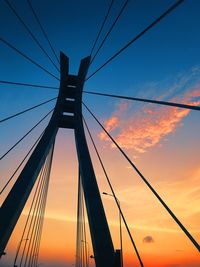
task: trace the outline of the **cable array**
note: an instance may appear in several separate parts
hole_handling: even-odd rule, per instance
[[[84,201],[83,190],[80,172],[80,170],[79,169],[78,188],[78,195],[77,214],[77,228],[76,247],[76,267],[89,267],[89,247],[87,247],[88,244],[86,234],[85,218]]]
[[[39,250],[40,246],[42,232],[44,220],[44,216],[46,204],[48,189],[49,185],[51,168],[52,164],[54,147],[54,142],[51,148],[39,175],[38,180],[33,197],[27,218],[19,244],[16,253],[14,261],[14,267],[18,261],[19,263],[18,267],[36,267],[38,263]]]
[[[32,38],[34,41],[42,51],[47,57],[59,73],[59,69],[48,54],[43,47],[36,37],[32,32],[31,30],[24,21],[21,17],[17,12],[13,5],[7,0],[4,0],[4,1],[12,11],[18,19],[20,22],[24,27],[28,33]]]
[[[98,41],[102,31],[104,27],[109,15],[114,2],[114,0],[111,0],[110,4],[105,16],[99,31],[96,38],[90,53],[90,56],[92,56],[92,54]]]
[[[51,43],[45,30],[41,23],[39,18],[30,0],[27,0],[27,2],[37,22],[42,32],[50,47],[58,63],[59,64],[60,64],[59,60],[57,56],[54,48],[53,47],[52,43]]]
[[[126,8],[129,1],[130,0],[126,0],[123,5],[122,8],[121,8],[119,13],[113,23],[105,36],[99,46],[96,52],[92,58],[90,64],[91,65],[98,54],[108,38],[115,26],[123,13],[125,9]]]
[[[90,79],[92,77],[98,72],[102,69],[109,63],[112,61],[124,51],[131,45],[141,37],[153,27],[157,24],[168,15],[176,8],[182,3],[183,3],[184,0],[178,0],[178,1],[168,9],[160,16],[155,20],[147,27],[135,37],[126,44],[118,51],[112,56],[103,64],[90,75],[86,78],[86,81]]]

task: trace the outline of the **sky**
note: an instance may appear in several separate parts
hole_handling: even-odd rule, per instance
[[[200,191],[199,138],[200,124],[198,111],[194,111],[129,101],[120,101],[116,99],[84,94],[84,101],[91,109],[177,216],[200,244]],[[200,19],[199,15],[200,1],[186,0],[178,8],[133,44],[114,60],[85,83],[84,89],[89,91],[179,102],[194,105],[200,105],[200,36],[199,31]],[[145,267],[200,267],[199,253],[123,157],[87,112],[83,110],[84,114],[106,166],[110,178],[144,263]],[[54,267],[72,266],[75,262],[77,189],[77,158],[73,130],[60,129],[57,136],[44,224],[39,261],[43,266]],[[33,5],[58,56],[61,50],[70,58],[70,74],[77,74],[81,59],[89,55],[110,1],[106,0],[72,0],[32,0]],[[169,0],[130,0],[115,28],[89,70],[89,76],[111,56],[147,26],[176,1]],[[13,51],[0,41],[0,80],[29,83],[59,87],[59,81],[35,66]],[[0,1],[0,36],[15,46],[58,77],[59,73],[30,37],[4,1]],[[0,119],[57,96],[58,90],[22,87],[0,84]],[[54,107],[55,101],[0,125],[0,150],[2,154],[50,110]],[[0,183],[1,189],[23,157],[48,123],[49,117],[40,125],[21,143],[13,151],[0,161]],[[6,249],[7,254],[0,260],[0,266],[5,267],[12,266],[16,251],[31,202],[31,195]],[[55,62],[57,62],[40,30],[25,0],[10,0],[17,11],[34,33]],[[115,248],[119,248],[119,230],[118,211],[112,197],[101,195]],[[127,234],[123,225],[124,267],[140,266]],[[111,193],[96,156],[88,137],[88,142],[100,192]],[[116,0],[102,35],[103,37],[125,1]],[[17,178],[17,174],[14,180],[0,198],[1,204]],[[93,252],[87,222],[87,235],[91,255]],[[91,258],[90,265],[95,265]]]

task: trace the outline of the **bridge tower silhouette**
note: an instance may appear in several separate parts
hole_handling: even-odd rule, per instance
[[[90,56],[81,60],[78,75],[73,75],[69,74],[69,58],[60,52],[60,89],[56,105],[49,123],[44,132],[44,133],[26,164],[9,194],[2,205],[0,212],[0,234],[1,238],[0,243],[0,254],[3,255],[6,246],[34,185],[49,153],[54,143],[59,128],[74,129],[75,140],[76,144],[81,181],[83,189],[91,236],[94,252],[95,261],[97,267],[103,267],[120,266],[119,263],[114,264],[115,260],[115,253],[109,229],[99,191],[92,163],[90,156],[84,131],[82,116],[82,93],[85,79],[90,62]],[[116,258],[119,258],[118,252]]]

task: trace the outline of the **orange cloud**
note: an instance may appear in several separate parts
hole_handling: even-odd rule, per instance
[[[119,118],[117,116],[113,116],[106,121],[105,122],[105,128],[108,132],[113,130],[119,126]],[[102,140],[109,140],[105,132],[101,132],[99,135],[99,138]]]
[[[142,109],[142,110],[132,117],[124,118],[125,115],[129,116],[128,115],[127,111],[130,111],[127,102],[120,104],[116,112],[105,122],[105,126],[106,130],[113,133],[118,144],[123,148],[129,149],[133,149],[139,153],[143,153],[149,148],[154,146],[160,142],[164,137],[175,131],[177,127],[180,127],[183,119],[190,113],[190,109],[185,109],[163,106],[157,106],[149,104]],[[200,98],[200,88],[194,89],[187,92],[181,97],[174,99],[170,99],[172,101],[187,103],[191,105],[199,105],[200,103],[199,96]],[[101,140],[108,141],[107,137],[102,131],[99,136]]]

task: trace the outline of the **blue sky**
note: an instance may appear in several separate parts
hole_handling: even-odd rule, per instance
[[[200,5],[199,1],[185,1],[179,7],[125,51],[116,59],[88,81],[85,86],[86,90],[114,93],[137,96],[159,97],[162,93],[162,88],[157,88],[156,92],[151,89],[152,85],[159,83],[167,87],[184,73],[190,71],[193,67],[198,66],[200,58],[199,51],[200,35],[198,34],[199,18],[198,10]],[[57,53],[61,50],[69,56],[71,73],[77,73],[80,59],[88,55],[109,4],[109,1],[67,1],[61,0],[57,2],[51,1],[33,1],[33,5],[40,18]],[[90,68],[89,75],[109,57],[148,25],[175,1],[153,1],[130,1],[108,40]],[[57,71],[31,38],[6,4],[2,0],[0,12],[1,26],[1,36],[53,73],[58,76]],[[41,70],[31,64],[1,43],[1,79],[22,82],[59,86],[59,82]],[[2,117],[55,96],[57,92],[45,89],[12,87],[0,84],[1,110]],[[46,50],[52,54],[25,0],[11,2],[23,19],[36,35]],[[95,105],[95,109],[107,116],[112,112],[113,106],[109,105],[107,109],[101,110],[101,104],[104,99],[87,95],[85,99]],[[117,0],[114,6],[104,32],[105,33],[124,1]],[[39,110],[47,111],[52,104]],[[114,103],[109,98],[106,103]],[[7,107],[8,100],[10,105]]]
[[[137,41],[115,60],[87,82],[85,88],[90,90],[117,93],[122,93],[132,95],[145,93],[141,88],[147,84],[171,79],[199,64],[199,47],[200,37],[198,33],[199,18],[198,13],[200,3],[196,1],[186,1],[176,9],[176,10]],[[57,53],[61,50],[70,57],[70,68],[72,73],[77,71],[80,59],[88,55],[108,6],[109,1],[59,1],[56,5],[54,0],[47,1],[32,1],[34,6],[40,18]],[[90,74],[109,57],[148,25],[175,1],[157,1],[130,1],[121,18],[102,50],[89,71]],[[1,24],[6,26],[1,28],[1,36],[13,44],[22,51],[40,63],[53,73],[59,75],[31,38],[6,4],[2,0],[0,12]],[[7,80],[53,85],[58,86],[58,81],[31,64],[1,43],[1,78]],[[24,96],[28,105],[55,95],[56,93],[50,90],[18,88],[10,88],[10,86],[1,85],[1,96],[8,97],[12,102],[13,112],[16,106],[14,102],[16,95],[21,98],[20,105],[24,104]],[[11,1],[18,11],[49,53],[51,52],[38,27],[25,1]],[[124,2],[118,0],[115,4],[105,29],[106,31]],[[97,105],[99,101],[95,97],[92,97]],[[161,92],[157,91],[158,97]]]

